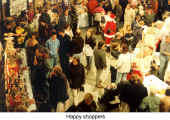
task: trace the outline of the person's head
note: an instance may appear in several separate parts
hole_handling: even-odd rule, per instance
[[[92,35],[93,29],[91,28],[90,27],[87,31],[87,35],[88,37]]]
[[[64,12],[64,15],[67,16],[69,15],[69,8],[66,8]]]
[[[57,39],[57,35],[54,31],[51,36],[52,41],[53,40],[56,40]]]
[[[129,50],[128,45],[124,43],[122,46],[122,53],[125,54],[128,52],[129,52]]]
[[[7,29],[13,28],[12,27],[12,26],[10,22],[8,20],[5,25]]]
[[[129,81],[130,83],[135,84],[142,84],[143,80],[142,74],[138,71],[133,71],[130,76]]]
[[[78,57],[73,57],[72,62],[73,65],[76,66],[80,63],[80,58]]]
[[[139,23],[140,26],[144,26],[145,24],[146,23],[142,20],[140,20]]]
[[[42,52],[44,60],[45,59],[46,59],[50,57],[49,52],[50,51],[46,48],[43,48]]]
[[[93,95],[91,93],[87,93],[86,95],[85,93],[84,100],[87,105],[90,105],[93,101]]]
[[[66,24],[64,28],[66,30],[70,30],[71,28],[69,24]]]
[[[107,15],[110,16],[112,13],[112,11],[107,11]]]
[[[170,96],[170,88],[168,88],[167,90],[166,88],[165,94],[166,96]]]
[[[35,55],[38,57],[43,57],[44,49],[44,47],[42,46],[38,46],[38,47],[35,51]]]
[[[54,67],[53,70],[55,73],[62,73],[62,68],[58,65]]]
[[[104,41],[99,41],[98,45],[98,49],[102,49],[106,46],[105,45]]]
[[[131,30],[131,25],[127,25],[125,29],[126,29],[126,32],[130,32],[132,29]]]
[[[65,33],[64,28],[61,27],[58,31],[58,34],[62,36],[63,38],[65,35]]]
[[[76,33],[80,35],[81,34],[81,30],[79,28],[78,30],[77,28]]]
[[[37,35],[37,34],[38,33],[35,32],[31,33],[31,39],[34,40],[36,39]]]
[[[115,0],[115,5],[119,5],[119,0]]]

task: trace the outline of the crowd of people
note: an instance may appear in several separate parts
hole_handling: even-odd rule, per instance
[[[37,111],[49,111],[54,110],[60,112],[68,111],[87,112],[95,112],[99,106],[105,108],[100,111],[109,111],[117,109],[122,112],[135,112],[139,111],[150,112],[170,112],[170,88],[166,87],[164,90],[164,97],[160,97],[156,96],[156,88],[152,87],[149,90],[143,83],[148,76],[153,75],[161,81],[167,83],[165,84],[170,85],[170,77],[168,73],[170,72],[170,65],[168,64],[170,55],[170,12],[170,3],[166,0],[71,0],[58,1],[58,4],[44,4],[44,8],[38,8],[34,11],[33,6],[30,6],[28,10],[22,11],[20,15],[8,17],[5,21],[2,22],[1,30],[0,53],[0,62],[3,55],[2,53],[5,49],[6,44],[5,37],[14,37],[14,45],[16,49],[26,49],[28,65],[30,69],[31,83],[35,100],[36,99]],[[93,77],[96,79],[96,88],[106,88],[105,93],[98,101],[98,105],[90,92],[86,94],[83,101],[79,103],[77,99],[79,90],[84,91],[83,85],[86,83],[86,77],[92,68],[92,64],[93,60],[96,68],[96,76]],[[111,78],[106,80],[110,80],[115,85],[110,87],[103,85],[103,72],[108,68],[107,63],[107,56],[111,55],[111,65],[109,69],[111,74]],[[70,104],[68,90],[71,88],[73,96],[73,105],[67,110],[66,106]],[[115,95],[119,97],[120,103],[112,105],[109,102],[115,99]],[[82,35],[82,29],[86,29],[85,38]],[[97,40],[95,36],[100,36],[101,40]]]

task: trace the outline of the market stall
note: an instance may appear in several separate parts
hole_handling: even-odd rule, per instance
[[[16,15],[18,16],[21,12],[22,11],[27,9],[27,0],[10,0],[10,14],[11,16]]]
[[[6,38],[7,42],[5,52],[5,64],[4,68],[5,80],[6,100],[7,111],[15,111],[15,107],[16,108],[19,106],[23,106],[26,108],[28,112],[35,111],[36,109],[35,101],[34,99],[31,85],[29,67],[28,68],[27,63],[26,51],[25,49],[17,48],[17,49],[13,47],[13,37],[10,37]]]

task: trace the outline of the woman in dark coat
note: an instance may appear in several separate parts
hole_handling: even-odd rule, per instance
[[[75,33],[71,43],[71,54],[73,55],[74,54],[78,54],[82,52],[83,50],[84,44],[84,40],[81,36],[81,31],[79,30],[77,30],[76,33]]]
[[[82,64],[80,64],[80,62],[79,58],[74,57],[70,65],[69,66],[69,78],[70,86],[73,90],[74,104],[76,107],[78,104],[77,98],[78,94],[78,91],[82,86],[85,82],[85,72],[84,68]]]
[[[31,69],[32,71],[33,67],[34,59],[35,55],[35,51],[39,44],[37,40],[36,39],[36,33],[32,33],[32,35],[30,39],[26,41],[26,45],[27,59],[28,65]]]
[[[140,73],[133,73],[130,78],[129,81],[124,81],[119,84],[118,84],[117,88],[120,94],[120,97],[119,97],[121,101],[128,103],[128,104],[130,107],[130,112],[137,112],[138,109],[144,97],[148,96],[147,88],[142,84],[142,78]]]
[[[74,57],[71,64],[69,66],[69,79],[71,84],[70,85],[71,88],[74,89],[78,89],[82,87],[82,86],[85,82],[85,73],[83,65],[81,64],[78,58]]]
[[[50,85],[50,101],[52,108],[53,106],[55,110],[57,106],[57,109],[59,107],[61,107],[57,105],[60,105],[57,103],[62,103],[62,105],[64,105],[66,101],[67,99],[68,101],[69,96],[68,98],[67,90],[68,86],[67,85],[67,79],[65,75],[62,71],[60,67],[57,66],[57,68],[56,66],[51,74]],[[58,109],[62,110],[60,108]],[[65,111],[64,109],[63,113]]]

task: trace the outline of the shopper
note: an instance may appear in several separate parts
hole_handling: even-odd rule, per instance
[[[60,42],[57,38],[57,36],[55,32],[53,32],[50,39],[46,41],[45,45],[48,50],[49,50],[50,54],[51,68],[51,69],[57,65],[59,64],[59,54],[58,50],[59,52]]]
[[[104,78],[102,76],[104,69],[107,67],[106,62],[106,53],[104,49],[105,49],[105,45],[103,41],[99,41],[98,46],[94,51],[94,57],[96,69],[97,70],[96,73],[96,87],[100,88],[103,87],[102,84]]]
[[[79,92],[81,87],[82,89],[83,85],[84,83],[85,85],[85,71],[83,66],[80,62],[80,59],[77,57],[73,57],[72,62],[70,63],[68,68],[69,74],[68,78],[70,83],[70,87],[72,88],[73,93],[73,97],[74,105],[77,106],[79,102],[78,99],[79,101]]]

